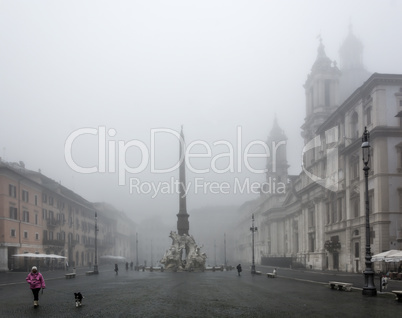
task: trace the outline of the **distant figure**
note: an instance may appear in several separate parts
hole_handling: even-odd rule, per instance
[[[41,288],[45,290],[45,282],[43,277],[42,274],[37,271],[37,267],[33,266],[31,271],[26,278],[26,280],[29,284],[33,294],[34,298],[34,308],[36,308],[40,305],[38,303],[39,297],[39,292]]]
[[[128,261],[127,263],[126,261],[126,271],[128,271],[129,265]]]
[[[241,264],[238,264],[236,268],[237,268],[238,274],[239,277],[242,270]]]
[[[383,291],[385,291],[387,288],[388,282],[388,278],[385,276],[383,276],[381,280],[382,290]]]
[[[130,265],[130,269],[133,270],[133,262],[131,261]]]
[[[118,274],[118,270],[119,270],[118,268],[118,264],[116,262],[115,266],[115,269],[114,270],[116,274],[117,276]]]
[[[65,266],[66,264],[66,269],[68,272],[69,266],[68,261],[67,260]]]

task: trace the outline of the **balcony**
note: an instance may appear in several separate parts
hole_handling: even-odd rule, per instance
[[[51,219],[47,219],[47,223],[46,223],[48,227],[56,227],[61,225],[61,224],[60,220]]]
[[[79,242],[76,240],[69,240],[68,242],[68,246],[71,247],[75,247],[75,245]]]
[[[61,246],[64,246],[65,245],[65,241],[63,240],[56,240],[44,239],[43,241],[43,245]]]

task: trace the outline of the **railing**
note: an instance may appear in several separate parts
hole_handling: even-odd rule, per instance
[[[62,246],[66,245],[64,240],[56,240],[44,239],[43,242],[44,245]]]
[[[47,226],[49,227],[53,227],[60,226],[61,222],[59,221],[61,220],[49,219],[47,221]]]

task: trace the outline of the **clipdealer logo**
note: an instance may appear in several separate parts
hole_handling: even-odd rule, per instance
[[[269,178],[266,183],[253,182],[248,178],[241,179],[236,177],[231,181],[210,181],[204,177],[197,177],[185,185],[181,185],[180,181],[172,177],[167,181],[151,181],[131,176],[148,170],[152,174],[167,174],[177,170],[184,161],[187,170],[197,175],[213,173],[217,174],[236,173],[248,172],[252,174],[265,174],[269,168],[259,169],[250,164],[250,160],[259,158],[265,159],[270,158],[272,172],[276,172],[276,163],[278,148],[286,146],[286,141],[273,142],[270,146],[265,141],[255,140],[244,144],[242,133],[242,127],[238,126],[236,132],[236,141],[220,140],[214,141],[211,145],[203,140],[195,140],[186,145],[180,134],[176,130],[165,128],[159,128],[151,129],[149,146],[143,141],[136,139],[126,141],[113,139],[118,134],[114,128],[107,129],[104,125],[96,128],[82,128],[72,132],[66,139],[64,150],[65,160],[69,167],[76,172],[84,174],[105,173],[118,173],[118,186],[126,186],[128,180],[130,194],[145,194],[155,197],[159,194],[167,194],[180,193],[180,187],[184,188],[186,196],[191,190],[194,194],[203,193],[217,194],[242,193],[279,193],[285,191],[286,185],[281,182],[277,182],[275,178]],[[163,135],[173,137],[179,141],[182,151],[181,156],[172,166],[161,169],[156,168],[156,141]],[[87,168],[82,163],[74,161],[73,144],[88,135],[97,136],[97,163]],[[128,165],[128,150],[134,150],[139,153],[137,166]],[[191,159],[209,159],[209,166],[201,169],[191,164]],[[223,148],[227,151],[213,154],[217,147]],[[264,151],[251,152],[257,148]],[[198,149],[203,149],[202,154]]]
[[[307,176],[313,181],[328,189],[332,191],[337,191],[339,188],[339,161],[339,155],[338,148],[340,140],[338,134],[339,130],[338,125],[332,128],[325,131],[325,142],[321,140],[321,136],[319,135],[314,138],[307,143],[304,147],[302,151],[302,169]],[[323,177],[318,176],[308,170],[305,163],[307,159],[307,152],[314,149],[322,149],[324,145],[327,145],[325,157],[326,157],[326,165],[325,176]]]

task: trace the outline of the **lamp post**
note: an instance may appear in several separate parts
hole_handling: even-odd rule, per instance
[[[252,227],[251,225],[250,229],[252,233],[252,261],[251,270],[251,274],[255,274],[256,273],[255,266],[254,246],[254,234],[257,230],[257,227],[254,226],[254,214],[252,214]]]
[[[139,266],[138,253],[138,233],[136,233],[136,270],[139,270]]]
[[[227,265],[226,250],[226,235],[224,232],[224,266],[225,270],[227,269]]]
[[[216,239],[214,242],[214,266],[216,267],[217,266],[216,259]]]
[[[364,280],[365,278],[364,286],[362,292],[363,295],[372,296],[376,296],[377,292],[376,288],[374,284],[374,272],[372,268],[371,256],[370,239],[370,233],[369,210],[369,205],[368,182],[368,174],[370,169],[369,165],[370,159],[370,135],[366,127],[362,136],[362,158],[364,165],[363,169],[365,177],[365,216],[366,238],[365,259],[365,263],[366,267],[364,273]]]
[[[95,212],[95,251],[94,268],[94,274],[98,274],[99,273],[98,271],[97,254],[97,234],[98,230],[97,219],[97,212]]]

